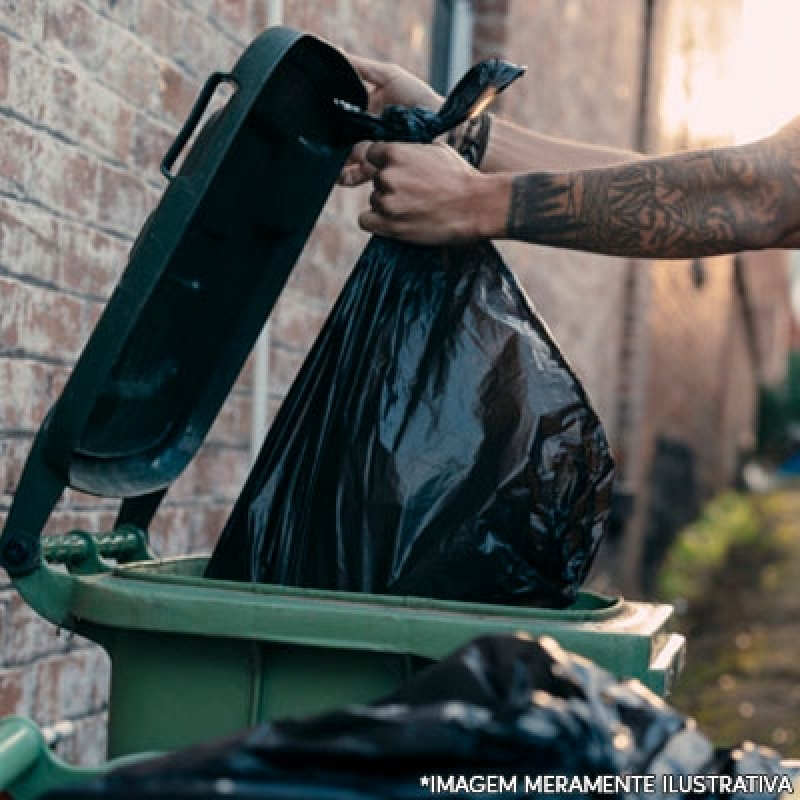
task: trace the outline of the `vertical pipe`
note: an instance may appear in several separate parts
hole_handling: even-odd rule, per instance
[[[252,397],[252,409],[250,451],[251,461],[255,461],[267,430],[269,407],[269,371],[270,325],[268,320],[256,344],[254,355],[254,367]],[[270,27],[282,24],[283,20],[283,0],[267,0],[267,23]]]

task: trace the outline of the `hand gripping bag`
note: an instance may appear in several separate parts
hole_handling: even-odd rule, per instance
[[[423,247],[374,236],[365,248],[284,402],[209,562],[206,577],[368,593],[409,595],[456,600],[564,607],[572,602],[589,569],[609,520],[613,464],[606,436],[582,386],[495,247],[486,242],[454,247]],[[475,66],[455,88],[438,114],[417,109],[389,108],[381,118],[342,109],[343,136],[431,142],[521,73],[504,62],[491,61]]]

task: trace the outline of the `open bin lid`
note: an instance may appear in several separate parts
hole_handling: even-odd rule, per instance
[[[66,486],[94,495],[124,498],[120,519],[146,525],[167,489],[194,457],[250,352],[291,271],[349,153],[337,138],[333,99],[338,98],[360,108],[366,107],[366,92],[353,68],[337,50],[312,36],[280,27],[264,31],[244,52],[231,73],[212,74],[161,166],[170,183],[131,250],[129,263],[56,404],[37,435],[16,494],[0,544],[0,564],[14,576],[31,572],[39,562],[39,535]],[[218,87],[227,82],[235,90],[224,108],[208,119],[176,175],[171,171]]]

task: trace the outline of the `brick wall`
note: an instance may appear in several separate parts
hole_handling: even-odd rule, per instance
[[[0,523],[5,515],[33,434],[56,395],[122,269],[131,242],[163,187],[157,165],[209,71],[230,67],[245,43],[266,24],[267,0],[0,0]],[[708,283],[701,291],[692,287],[687,264],[634,269],[643,279],[626,286],[631,272],[624,261],[528,247],[507,247],[508,259],[588,386],[615,444],[633,465],[627,478],[636,491],[646,488],[654,438],[667,433],[685,441],[691,431],[719,427],[711,405],[693,403],[702,381],[717,395],[726,390],[725,432],[748,426],[753,388],[729,261],[710,265]],[[529,66],[529,73],[503,97],[501,111],[544,132],[631,148],[636,140],[644,3],[590,0],[475,0],[475,56],[503,55]],[[102,760],[108,663],[100,650],[53,630],[26,608],[0,575],[0,714],[25,713],[44,726],[70,718],[76,730],[58,746],[61,753],[76,761]],[[273,415],[366,238],[356,227],[357,212],[366,205],[367,189],[334,193],[272,318],[269,378],[270,410]],[[252,370],[247,368],[199,456],[171,492],[152,530],[156,549],[165,555],[209,548],[224,520],[249,464]],[[319,34],[352,51],[400,62],[423,76],[428,70],[433,0],[392,3],[369,0],[285,0],[285,23]],[[114,507],[69,492],[50,525],[52,531],[106,529],[113,523]],[[730,450],[714,457],[698,474],[712,476],[730,462]],[[641,537],[625,558],[636,565]],[[727,390],[719,368],[720,359],[729,365]],[[630,413],[619,414],[623,395]]]
[[[229,68],[248,41],[267,25],[267,0],[0,0],[0,425],[0,524],[4,519],[33,435],[61,387],[122,269],[132,241],[164,186],[157,166],[206,77],[212,70]],[[5,574],[0,572],[0,716],[23,713],[45,727],[67,718],[75,729],[58,744],[58,751],[73,762],[94,763],[103,760],[109,663],[103,652],[82,640],[56,631],[32,612],[10,588]],[[356,212],[366,204],[364,192],[335,192],[273,317],[270,362],[270,401],[273,414],[366,237],[356,229]],[[196,460],[176,484],[153,525],[152,538],[157,551],[166,555],[210,548],[246,473],[249,457],[252,370],[247,369]],[[357,0],[286,2],[284,23],[325,36],[346,48],[400,62],[423,75],[427,73],[432,0],[387,4]],[[52,519],[50,531],[107,530],[114,523],[115,507],[69,491]]]

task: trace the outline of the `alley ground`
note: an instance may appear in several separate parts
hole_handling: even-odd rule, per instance
[[[689,642],[686,668],[670,703],[693,716],[718,745],[728,745],[748,740],[771,746],[787,757],[800,758],[800,488],[737,499],[758,523],[750,535],[732,545],[720,563],[707,573],[680,622]]]

